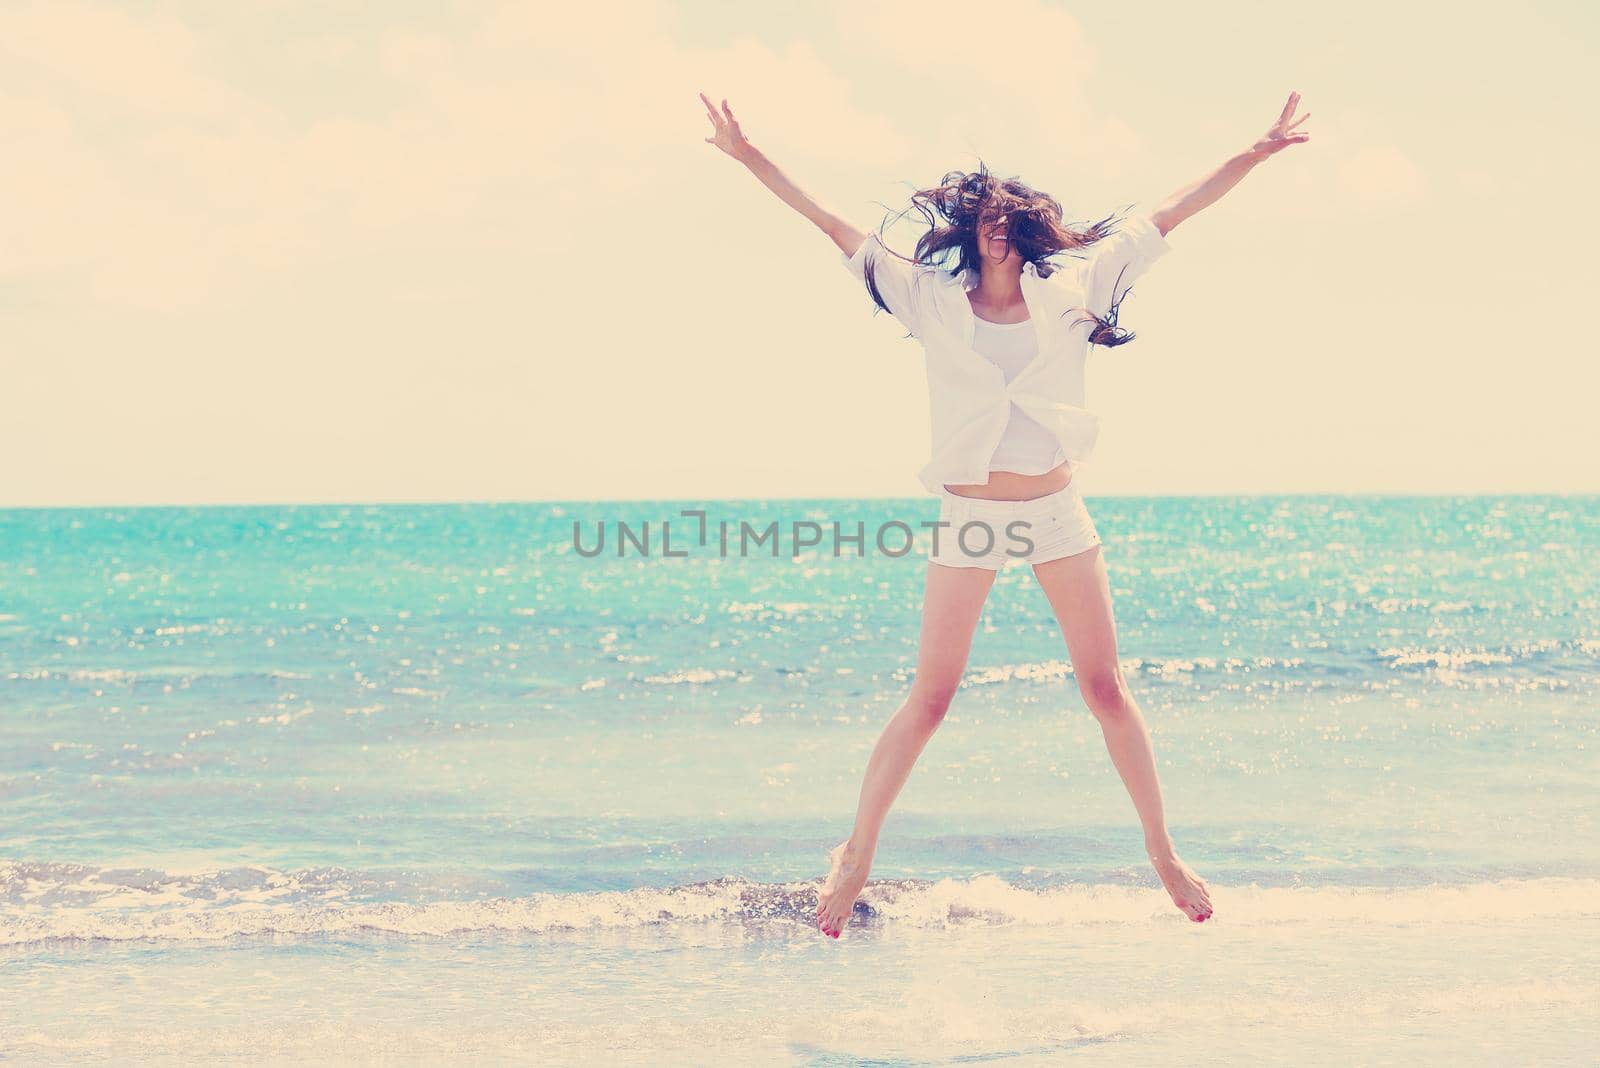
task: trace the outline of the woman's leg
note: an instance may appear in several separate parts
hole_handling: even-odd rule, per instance
[[[1212,913],[1207,884],[1178,857],[1165,823],[1161,793],[1148,728],[1120,670],[1108,576],[1100,545],[1087,551],[1034,566],[1034,571],[1063,632],[1079,690],[1102,729],[1108,751],[1128,791],[1143,826],[1147,852],[1175,904],[1198,923]]]
[[[882,824],[923,749],[942,720],[962,679],[976,625],[997,572],[987,569],[928,564],[917,667],[909,695],[884,728],[870,758],[861,790],[854,829],[850,837],[830,853],[830,871],[819,894],[817,920],[820,930],[837,938],[849,919],[855,902],[867,879]]]

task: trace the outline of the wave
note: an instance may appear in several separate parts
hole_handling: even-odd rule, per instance
[[[1125,657],[1118,662],[1124,674],[1158,681],[1219,683],[1221,675],[1236,678],[1242,683],[1263,682],[1282,688],[1343,680],[1379,682],[1423,675],[1428,681],[1482,688],[1529,682],[1569,685],[1573,679],[1594,678],[1600,643],[1587,640],[1561,641],[1555,640],[1517,644],[1500,650],[1417,647],[1387,647],[1359,658],[1277,657]],[[1074,672],[1069,660],[1059,658],[1030,662],[972,667],[964,677],[964,685],[974,687],[1017,682],[1056,682],[1073,678]]]
[[[532,894],[524,897],[432,900],[373,900],[381,894],[438,892],[443,888],[335,868],[288,872],[252,867],[184,874],[138,869],[99,869],[73,865],[0,863],[0,947],[63,941],[217,941],[241,937],[382,934],[423,937],[623,930],[681,924],[810,926],[818,882],[761,883],[734,876],[679,886],[611,891]],[[1415,887],[1212,885],[1216,924],[1232,926],[1294,925],[1307,927],[1481,925],[1528,919],[1600,917],[1600,879],[1543,877]],[[924,928],[953,928],[1016,925],[1064,928],[1113,925],[1136,927],[1185,922],[1160,890],[1099,883],[1026,889],[989,874],[962,879],[870,881],[856,907],[858,922]]]
[[[1128,656],[1118,661],[1124,673],[1160,682],[1269,684],[1277,687],[1412,679],[1482,688],[1532,682],[1564,686],[1600,677],[1600,639],[1581,637],[1459,647],[1425,644],[1396,644],[1338,654],[1310,651],[1304,655]],[[73,683],[118,688],[200,682],[305,682],[315,677],[306,671],[168,665],[139,667],[29,668],[0,675],[0,681]],[[623,679],[601,673],[598,663],[570,688],[581,693],[626,683],[651,688],[753,683],[769,675],[787,677],[823,671],[850,673],[849,666],[795,665],[764,668],[668,664],[640,677]],[[1062,683],[1074,675],[1069,659],[1057,657],[1022,662],[971,666],[963,677],[969,688],[1014,683]],[[447,691],[397,684],[389,692],[402,696],[443,698]],[[623,664],[655,663],[656,657],[616,653],[606,659]],[[898,681],[910,678],[909,668],[891,672]]]
[[[174,681],[219,680],[279,680],[302,681],[312,678],[307,673],[284,670],[241,670],[213,669],[194,666],[159,666],[128,669],[111,667],[70,669],[34,668],[6,673],[3,678],[10,681],[41,681],[103,683],[126,686],[144,683],[169,683]]]

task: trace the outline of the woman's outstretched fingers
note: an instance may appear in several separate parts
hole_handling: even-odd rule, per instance
[[[1298,118],[1293,118],[1301,97],[1297,91],[1292,91],[1279,116],[1264,135],[1255,142],[1251,149],[1260,157],[1269,156],[1292,144],[1305,143],[1310,137],[1309,131],[1295,131],[1295,127],[1311,116],[1309,112]]]
[[[1279,121],[1280,125],[1288,120],[1294,113],[1297,107],[1300,97],[1299,91],[1291,91],[1287,101],[1280,115]]]
[[[719,129],[722,123],[722,116],[719,115],[715,107],[707,97],[704,92],[700,92],[699,96],[706,108],[708,116],[713,125],[714,129]]]
[[[722,99],[720,110],[703,91],[698,94],[706,109],[713,126],[713,135],[703,139],[735,158],[742,158],[748,144],[726,98]]]

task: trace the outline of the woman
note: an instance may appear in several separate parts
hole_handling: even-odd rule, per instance
[[[1016,557],[1029,561],[1062,630],[1080,692],[1097,721],[1143,827],[1147,854],[1175,905],[1197,923],[1213,914],[1206,882],[1180,859],[1166,825],[1148,729],[1119,667],[1110,589],[1098,536],[1072,474],[1092,453],[1098,423],[1083,406],[1083,368],[1089,344],[1116,346],[1133,339],[1115,320],[1130,283],[1166,251],[1170,229],[1217,200],[1257,164],[1310,134],[1294,130],[1298,93],[1292,91],[1278,118],[1261,138],[1205,177],[1112,229],[1107,219],[1077,232],[1064,225],[1060,203],[1015,179],[997,180],[982,167],[974,174],[953,173],[911,199],[931,224],[910,260],[818,205],[748,141],[724,98],[720,110],[700,93],[714,129],[706,140],[745,165],[771,191],[827,233],[878,306],[897,318],[923,345],[928,367],[934,449],[919,478],[942,501],[927,572],[918,660],[911,692],[884,729],[867,766],[852,835],[832,850],[815,917],[820,931],[838,938],[867,879],[884,819],[960,685],[979,615],[1000,567]],[[1061,268],[1047,262],[1047,257],[1068,250],[1082,257]]]

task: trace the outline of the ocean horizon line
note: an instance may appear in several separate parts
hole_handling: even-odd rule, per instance
[[[912,493],[901,495],[833,495],[707,496],[552,498],[333,499],[245,501],[34,504],[0,504],[0,514],[14,512],[42,512],[302,508],[417,508],[451,506],[483,506],[487,507],[629,505],[757,504],[792,502],[846,501],[880,503],[931,501],[932,495]],[[1592,490],[1538,490],[1458,492],[1386,491],[1266,491],[1189,493],[1167,492],[1091,492],[1094,498],[1106,500],[1353,500],[1537,499],[1586,500],[1600,498],[1600,489]]]

